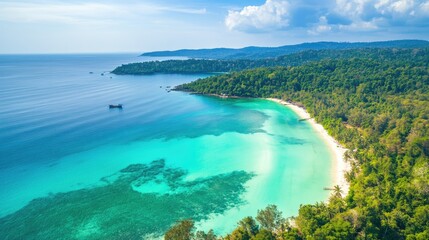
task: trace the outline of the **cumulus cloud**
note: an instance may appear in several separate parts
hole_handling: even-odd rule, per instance
[[[321,34],[334,31],[374,31],[390,29],[391,30],[397,27],[429,27],[429,0],[336,0],[324,1],[304,0],[300,1],[284,0],[267,0],[262,6],[247,6],[238,11],[229,11],[228,15],[225,20],[226,26],[231,30],[245,31],[250,32],[255,31],[288,30],[304,29],[309,34]]]
[[[276,29],[280,29],[288,26],[289,22],[289,4],[287,1],[277,0],[267,0],[264,5],[258,6],[248,6],[244,7],[241,11],[229,11],[228,15],[225,20],[226,26],[231,30],[254,31],[262,31]]]
[[[375,3],[375,8],[381,12],[383,14],[387,12],[391,12],[403,14],[413,10],[414,6],[414,1],[412,0],[404,0],[394,1],[382,0],[384,1],[379,1]]]
[[[321,16],[319,19],[319,23],[313,27],[309,30],[307,31],[308,33],[313,35],[317,35],[324,32],[328,32],[332,30],[332,26],[329,25],[327,20],[326,16]]]
[[[352,25],[370,25],[380,28],[378,27],[412,26],[429,24],[426,19],[429,15],[429,11],[424,9],[426,4],[429,4],[429,1],[425,0],[336,0],[337,7],[333,10],[342,15],[347,16],[352,21]]]

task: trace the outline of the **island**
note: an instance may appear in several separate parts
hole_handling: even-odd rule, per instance
[[[326,131],[338,141],[337,147],[343,146],[348,149],[343,156],[350,168],[345,175],[338,177],[337,185],[325,188],[333,192],[327,202],[302,205],[297,216],[284,219],[274,205],[258,211],[256,219],[249,216],[239,222],[236,229],[224,239],[244,239],[266,237],[260,239],[325,239],[334,236],[338,239],[428,239],[429,233],[429,164],[429,48],[395,48],[336,49],[310,50],[275,58],[259,59],[196,60],[153,62],[125,65],[114,70],[114,74],[192,73],[211,72],[226,72],[177,86],[173,90],[226,97],[268,98],[290,106],[296,105],[304,107],[314,121],[321,124]],[[185,220],[172,227],[166,234],[166,238],[179,232],[199,236],[214,237],[212,232],[194,232],[193,220]],[[346,183],[340,181],[343,176]]]
[[[114,69],[111,73],[118,75],[139,75],[162,74],[190,74],[213,73],[224,73],[264,67],[289,66],[298,66],[312,62],[324,60],[335,59],[366,58],[382,61],[385,59],[403,59],[410,56],[409,52],[416,48],[410,47],[412,42],[405,41],[400,44],[396,42],[387,42],[383,45],[392,47],[379,48],[371,47],[360,48],[342,49],[309,49],[289,54],[279,56],[260,59],[261,58],[235,59],[197,59],[156,61],[152,61],[124,64]],[[429,47],[429,42],[424,41],[420,43],[422,46]],[[366,46],[372,46],[370,43]]]
[[[428,47],[429,42],[425,40],[393,40],[389,41],[365,42],[312,42],[281,46],[277,47],[258,47],[252,46],[238,49],[226,48],[202,49],[184,49],[173,51],[160,51],[143,53],[142,56],[155,57],[184,57],[200,59],[222,59],[226,60],[237,59],[260,59],[273,58],[309,50],[330,50],[328,49],[338,50],[371,48],[415,48]]]
[[[260,98],[272,98],[302,106],[342,145],[349,149],[344,156],[351,169],[344,176],[351,185],[346,196],[339,185],[333,187],[331,196],[327,202],[304,205],[300,207],[298,216],[287,219],[271,218],[268,225],[260,214],[266,213],[270,216],[280,216],[279,212],[271,208],[259,211],[256,220],[250,217],[241,220],[234,231],[228,235],[225,239],[244,239],[263,235],[269,239],[276,237],[284,239],[352,239],[427,239],[429,235],[429,157],[429,48],[417,48],[408,50],[389,49],[390,54],[383,55],[381,59],[361,58],[328,59],[297,66],[260,68],[214,76],[177,86],[174,90],[205,94]],[[255,229],[251,233],[245,229]]]

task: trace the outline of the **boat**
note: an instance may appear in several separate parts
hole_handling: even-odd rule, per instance
[[[109,105],[109,107],[110,109],[115,108],[117,108],[122,109],[123,107],[123,105],[121,104],[113,104]]]

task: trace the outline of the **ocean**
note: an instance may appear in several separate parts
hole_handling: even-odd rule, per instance
[[[333,155],[326,144],[308,122],[300,121],[295,113],[286,107],[270,101],[259,99],[226,99],[169,91],[174,86],[208,76],[194,75],[161,74],[142,76],[119,76],[108,73],[117,66],[132,62],[164,59],[158,58],[140,57],[136,54],[59,54],[55,55],[0,55],[0,189],[0,231],[5,239],[130,239],[159,237],[175,222],[182,219],[193,219],[199,231],[213,229],[216,234],[223,235],[233,230],[240,219],[247,216],[255,216],[258,210],[275,203],[286,217],[296,215],[301,204],[325,201],[330,193],[322,189],[332,183]],[[108,104],[123,104],[123,109],[109,109]]]

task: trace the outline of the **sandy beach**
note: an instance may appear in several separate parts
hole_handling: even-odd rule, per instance
[[[266,99],[286,106],[293,110],[301,119],[306,119],[323,138],[328,145],[335,157],[333,166],[332,170],[332,174],[334,177],[332,181],[332,186],[326,186],[328,187],[332,187],[336,185],[340,186],[342,190],[343,196],[347,195],[349,188],[349,184],[346,180],[344,174],[350,169],[350,165],[346,162],[344,158],[344,153],[348,150],[342,146],[331,136],[328,133],[323,127],[322,125],[316,122],[304,108],[298,106],[286,101],[280,99],[272,98],[268,98]]]

